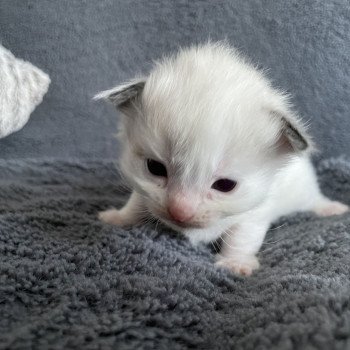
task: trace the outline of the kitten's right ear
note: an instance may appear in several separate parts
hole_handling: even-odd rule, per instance
[[[313,142],[311,138],[308,134],[306,127],[297,117],[291,114],[283,114],[275,111],[271,113],[274,118],[278,118],[281,124],[281,128],[278,143],[279,148],[285,153],[289,153],[291,152],[298,153],[306,151],[310,153],[314,151],[315,147]]]
[[[142,78],[140,79],[136,79],[127,83],[117,86],[109,90],[103,91],[97,94],[93,99],[96,100],[102,99],[110,101],[118,110],[124,111],[135,104],[139,99],[141,95],[145,85],[146,79]]]

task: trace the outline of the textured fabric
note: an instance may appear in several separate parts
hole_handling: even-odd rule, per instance
[[[306,121],[310,119],[310,129],[321,149],[324,157],[350,153],[350,119],[349,115],[350,67],[350,8],[348,0],[288,0],[234,0],[211,1],[195,0],[105,0],[93,1],[71,0],[12,0],[0,2],[0,41],[19,57],[23,57],[48,72],[53,80],[50,91],[23,130],[0,141],[0,158],[40,157],[45,156],[100,157],[113,158],[117,150],[114,138],[117,117],[113,109],[101,103],[91,102],[91,97],[97,92],[111,87],[149,69],[152,60],[157,59],[164,53],[174,52],[180,46],[205,41],[210,37],[214,40],[227,38],[230,43],[234,44],[256,64],[267,69],[267,73],[276,85],[292,93],[296,107]]]
[[[27,123],[31,113],[38,104],[42,101],[43,97],[47,91],[50,81],[49,76],[30,63],[14,57],[11,52],[0,45],[0,138],[19,130]]]
[[[328,218],[319,218],[311,214],[297,215],[281,220],[269,232],[260,254],[262,268],[250,278],[237,277],[213,266],[213,249],[209,246],[193,247],[182,237],[152,223],[129,231],[99,223],[96,219],[96,211],[114,205],[119,206],[125,201],[126,193],[120,184],[112,162],[36,161],[0,161],[0,349],[258,349],[350,349],[350,215]],[[322,186],[327,194],[350,204],[350,163],[339,159],[322,162],[319,166]]]

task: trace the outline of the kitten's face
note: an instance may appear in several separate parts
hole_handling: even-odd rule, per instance
[[[188,152],[183,153],[177,149],[169,150],[164,149],[164,145],[146,141],[141,145],[132,145],[127,153],[125,153],[121,163],[123,171],[131,181],[132,185],[145,197],[145,203],[148,210],[151,215],[178,230],[185,228],[204,228],[215,224],[219,219],[247,212],[260,204],[266,199],[275,169],[275,163],[264,156],[260,159],[244,159],[238,156],[233,158],[230,153],[223,154],[212,145],[211,152],[196,153]],[[154,152],[154,148],[158,148],[159,152]],[[151,136],[150,140],[155,140]]]
[[[265,137],[260,129],[263,125],[256,127],[248,124],[248,129],[244,128],[224,117],[212,119],[211,110],[201,110],[199,119],[179,114],[179,110],[169,107],[174,104],[168,100],[169,106],[165,112],[163,95],[159,95],[152,105],[146,102],[148,97],[146,94],[143,106],[136,115],[125,120],[124,138],[122,142],[126,146],[121,161],[121,168],[131,182],[133,187],[145,197],[145,204],[150,214],[175,229],[180,230],[187,228],[206,228],[214,224],[220,219],[247,212],[260,204],[266,199],[277,165],[275,156],[271,148],[272,142],[271,135],[276,135],[275,126],[272,121],[269,125],[271,134]],[[187,107],[186,114],[196,112]]]
[[[272,88],[263,75],[245,62],[225,45],[208,45],[187,49],[157,64],[148,78],[132,82],[102,93],[96,98],[107,98],[123,111],[121,138],[122,149],[121,168],[135,189],[144,196],[146,206],[150,214],[178,230],[193,227],[210,227],[219,219],[248,212],[267,198],[274,175],[285,159],[285,153],[301,152],[309,146],[302,126],[289,110],[284,96]]]

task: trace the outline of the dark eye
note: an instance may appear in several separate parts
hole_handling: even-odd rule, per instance
[[[167,177],[167,171],[165,166],[161,163],[152,159],[147,159],[147,166],[150,173],[156,176],[163,177]]]
[[[229,179],[220,179],[213,183],[212,188],[218,191],[223,192],[229,192],[234,189],[237,184],[238,183],[234,181]]]

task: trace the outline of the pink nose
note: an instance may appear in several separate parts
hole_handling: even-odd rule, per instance
[[[184,222],[188,221],[194,216],[192,213],[188,212],[182,209],[184,208],[169,207],[168,210],[169,213],[173,220],[180,222]]]
[[[194,217],[196,209],[194,205],[190,203],[188,199],[180,196],[177,196],[170,201],[168,207],[168,212],[171,217],[176,221],[181,222],[186,222],[190,220]]]

